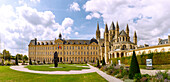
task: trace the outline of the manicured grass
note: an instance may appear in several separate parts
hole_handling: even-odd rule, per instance
[[[54,64],[48,64],[44,65],[30,65],[25,67],[31,70],[42,71],[65,71],[76,70],[89,69],[89,67],[80,67],[83,66],[89,66],[86,64],[59,64],[58,67],[63,67],[61,68],[51,68],[49,67],[54,67]]]
[[[170,64],[166,64],[168,65],[153,65],[154,70],[169,70],[170,68]],[[142,69],[146,69],[146,65],[140,65],[138,66]]]
[[[95,73],[80,74],[64,75],[54,75],[42,74],[38,74],[23,72],[13,70],[8,67],[10,66],[0,66],[0,82],[107,82],[107,81],[95,72]]]

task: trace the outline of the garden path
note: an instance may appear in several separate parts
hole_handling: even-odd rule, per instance
[[[140,69],[141,73],[141,74],[145,74],[154,75],[160,71],[163,72],[167,71],[165,70],[152,70]],[[169,75],[170,74],[170,70],[168,70]]]

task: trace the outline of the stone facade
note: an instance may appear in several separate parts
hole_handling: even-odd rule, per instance
[[[99,27],[99,25],[97,22],[96,38],[97,39],[93,38],[90,40],[68,40],[62,39],[62,35],[60,34],[59,33],[59,38],[54,40],[48,40],[42,41],[35,39],[30,41],[29,45],[28,53],[30,58],[33,60],[42,62],[45,59],[46,62],[48,62],[52,63],[53,59],[53,55],[55,51],[57,51],[59,56],[59,62],[63,62],[70,63],[71,61],[74,63],[87,62],[92,61],[96,61],[97,59],[102,60],[104,56],[106,63],[109,63],[109,59],[113,58],[122,57],[131,56],[133,51],[136,51],[137,55],[141,55],[143,53],[157,52],[166,51],[170,51],[170,36],[168,36],[168,39],[162,40],[164,39],[159,39],[159,42],[157,46],[153,46],[149,47],[150,46],[146,44],[143,46],[137,46],[137,34],[134,30],[133,41],[130,41],[129,30],[130,32],[128,24],[127,24],[125,32],[124,30],[119,31],[119,25],[117,21],[116,26],[115,26],[113,22],[111,23],[109,30],[107,24],[105,24],[104,38],[101,38]]]
[[[93,38],[90,40],[66,40],[62,39],[61,33],[59,36],[59,39],[51,40],[42,41],[35,39],[30,41],[28,53],[30,58],[34,61],[38,61],[43,62],[44,59],[47,62],[51,63],[53,62],[54,52],[56,51],[58,52],[59,62],[62,62],[71,63],[71,60],[74,63],[78,63],[92,61],[96,61],[98,59],[99,55],[99,48],[97,40]]]
[[[96,38],[99,43],[100,49],[99,54],[100,52],[100,58],[102,59],[104,57],[106,62],[108,62],[110,58],[116,57],[114,58],[126,56],[127,54],[126,50],[127,52],[127,50],[136,49],[137,47],[137,35],[135,31],[134,33],[133,42],[130,41],[129,31],[129,27],[127,23],[126,30],[126,31],[123,30],[119,32],[119,25],[117,21],[116,25],[116,27],[112,21],[112,25],[111,23],[109,31],[108,28],[107,23],[105,26],[104,38],[103,39],[99,37],[101,36],[97,34],[101,34],[97,32],[100,32],[98,23],[97,25]],[[110,53],[111,52],[113,53]]]

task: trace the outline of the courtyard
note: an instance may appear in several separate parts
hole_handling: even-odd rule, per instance
[[[10,66],[0,66],[0,81],[5,82],[24,82],[22,81],[27,82],[36,82],[34,81],[44,82],[48,81],[51,82],[49,81],[65,82],[83,82],[81,81],[86,82],[107,82],[107,80],[106,80],[100,76],[100,75],[95,72],[80,74],[69,74],[65,75],[57,74],[58,75],[54,74],[45,74],[33,73],[18,71],[11,69],[10,70]],[[42,67],[38,66],[36,67],[40,67],[40,68]]]

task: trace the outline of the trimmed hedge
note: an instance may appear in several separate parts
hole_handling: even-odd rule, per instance
[[[130,67],[129,72],[129,79],[133,79],[135,75],[136,74],[140,73],[140,70],[137,58],[135,52],[136,51],[133,51],[133,55],[132,55]]]
[[[170,64],[170,52],[161,52],[157,53],[153,53],[147,54],[138,55],[136,56],[138,61],[139,65],[146,65],[146,59],[152,59],[152,61],[153,63],[151,64],[155,65]],[[122,64],[129,65],[130,65],[131,59],[130,60],[131,56],[128,57],[116,58],[114,58],[110,59],[110,62],[112,60],[113,65],[114,64],[118,64],[118,60],[120,60]]]

